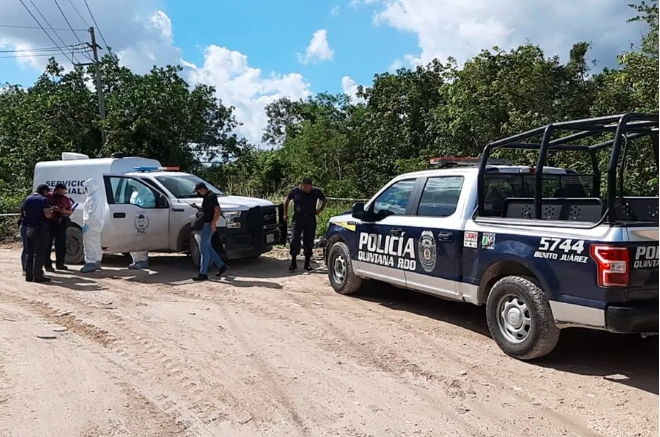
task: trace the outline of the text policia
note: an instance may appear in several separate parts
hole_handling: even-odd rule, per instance
[[[364,233],[360,233],[359,237],[358,252],[358,261],[381,265],[387,267],[391,267],[404,270],[415,271],[417,266],[415,258],[414,239],[409,237]]]

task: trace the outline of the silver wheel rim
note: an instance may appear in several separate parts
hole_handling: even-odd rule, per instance
[[[498,327],[502,335],[511,343],[518,344],[524,342],[528,337],[532,326],[531,313],[528,306],[524,300],[518,296],[512,294],[508,294],[500,298],[497,307],[497,315]]]
[[[347,269],[346,260],[343,255],[339,254],[334,258],[332,265],[332,274],[334,282],[338,284],[343,284],[346,279]]]

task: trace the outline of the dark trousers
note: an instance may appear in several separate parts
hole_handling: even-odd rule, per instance
[[[57,267],[64,266],[66,253],[66,244],[67,226],[62,224],[54,224],[50,226],[49,233],[49,237],[46,264],[47,267],[52,267],[52,262],[50,252],[54,243],[55,249],[55,264]]]
[[[316,229],[316,216],[309,216],[295,217],[294,215],[292,230],[292,238],[290,244],[290,253],[293,258],[299,255],[301,248],[301,235],[302,237],[302,245],[304,250],[305,258],[310,259],[313,253],[313,247]]]
[[[38,279],[43,277],[43,269],[48,253],[49,232],[47,227],[37,227],[27,226],[26,271],[26,280],[32,281],[30,280]]]

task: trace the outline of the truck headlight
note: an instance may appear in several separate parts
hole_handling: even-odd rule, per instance
[[[241,228],[241,224],[240,219],[241,213],[239,212],[224,212],[223,215],[226,221],[226,227],[229,229],[234,229]]]

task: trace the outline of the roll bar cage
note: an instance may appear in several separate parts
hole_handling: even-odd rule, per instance
[[[535,174],[534,219],[542,219],[542,194],[543,168],[549,151],[586,151],[589,155],[594,172],[594,182],[596,189],[600,189],[601,176],[598,166],[597,151],[608,147],[612,149],[607,170],[607,190],[606,203],[608,219],[611,223],[617,219],[613,207],[616,200],[616,189],[617,167],[622,147],[630,140],[650,136],[653,142],[653,151],[656,168],[658,167],[658,134],[660,118],[658,114],[626,113],[593,118],[553,123],[489,143],[483,150],[479,167],[478,180],[478,200],[477,215],[483,215],[485,200],[485,176],[490,154],[497,149],[539,150]],[[604,133],[613,133],[614,137],[610,140],[589,146],[570,144],[572,142]],[[568,131],[569,135],[552,139],[554,132]],[[541,143],[524,142],[542,136]],[[624,148],[624,158],[628,148]]]

